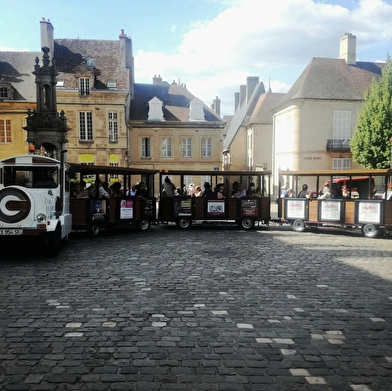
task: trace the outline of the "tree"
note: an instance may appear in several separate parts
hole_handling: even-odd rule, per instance
[[[392,61],[388,54],[386,64],[382,70],[382,77],[378,80],[373,80],[368,91],[365,94],[365,100],[359,113],[356,128],[350,143],[353,160],[368,169],[376,169],[389,168],[391,164],[391,148],[392,126]]]

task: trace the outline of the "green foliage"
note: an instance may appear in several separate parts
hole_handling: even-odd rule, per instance
[[[365,95],[365,100],[359,113],[356,128],[350,143],[353,160],[368,169],[374,169],[389,168],[391,163],[391,148],[392,126],[392,62],[388,54],[386,64],[382,71],[382,76],[378,81],[374,79]]]

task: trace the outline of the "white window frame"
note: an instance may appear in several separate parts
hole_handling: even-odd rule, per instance
[[[352,112],[348,110],[333,110],[333,140],[351,140],[352,132]]]
[[[86,112],[79,112],[79,141],[85,142],[88,141],[93,141],[93,133],[92,116],[92,112],[88,111]]]
[[[192,139],[190,138],[183,138],[182,140],[181,138],[182,148],[182,157],[185,158],[192,158]]]
[[[118,129],[117,112],[108,112],[108,132],[109,142],[118,142]]]
[[[201,141],[201,148],[202,152],[201,157],[204,158],[212,158],[212,138],[202,138]]]
[[[333,158],[332,161],[332,170],[350,170],[351,163],[351,159],[349,158]]]
[[[79,94],[82,96],[89,96],[90,94],[90,79],[87,77],[80,77],[79,80]]]
[[[161,141],[161,157],[164,158],[171,158],[172,156],[172,138],[163,138]]]
[[[151,138],[145,137],[147,138],[141,138],[140,141],[140,157],[143,158],[151,158]]]
[[[4,118],[0,118],[0,122],[2,125],[1,131],[1,135],[4,140],[0,142],[2,144],[9,144],[12,142],[11,127],[11,120],[9,119]]]

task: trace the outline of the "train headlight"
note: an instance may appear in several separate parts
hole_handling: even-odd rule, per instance
[[[38,224],[42,224],[46,222],[46,215],[41,213],[36,216],[36,221],[37,219]]]

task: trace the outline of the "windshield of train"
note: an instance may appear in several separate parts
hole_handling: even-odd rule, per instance
[[[34,167],[30,166],[24,167],[7,166],[3,168],[4,172],[4,185],[7,186],[16,185],[25,187],[30,188],[57,188],[58,184],[58,171],[57,167]]]

